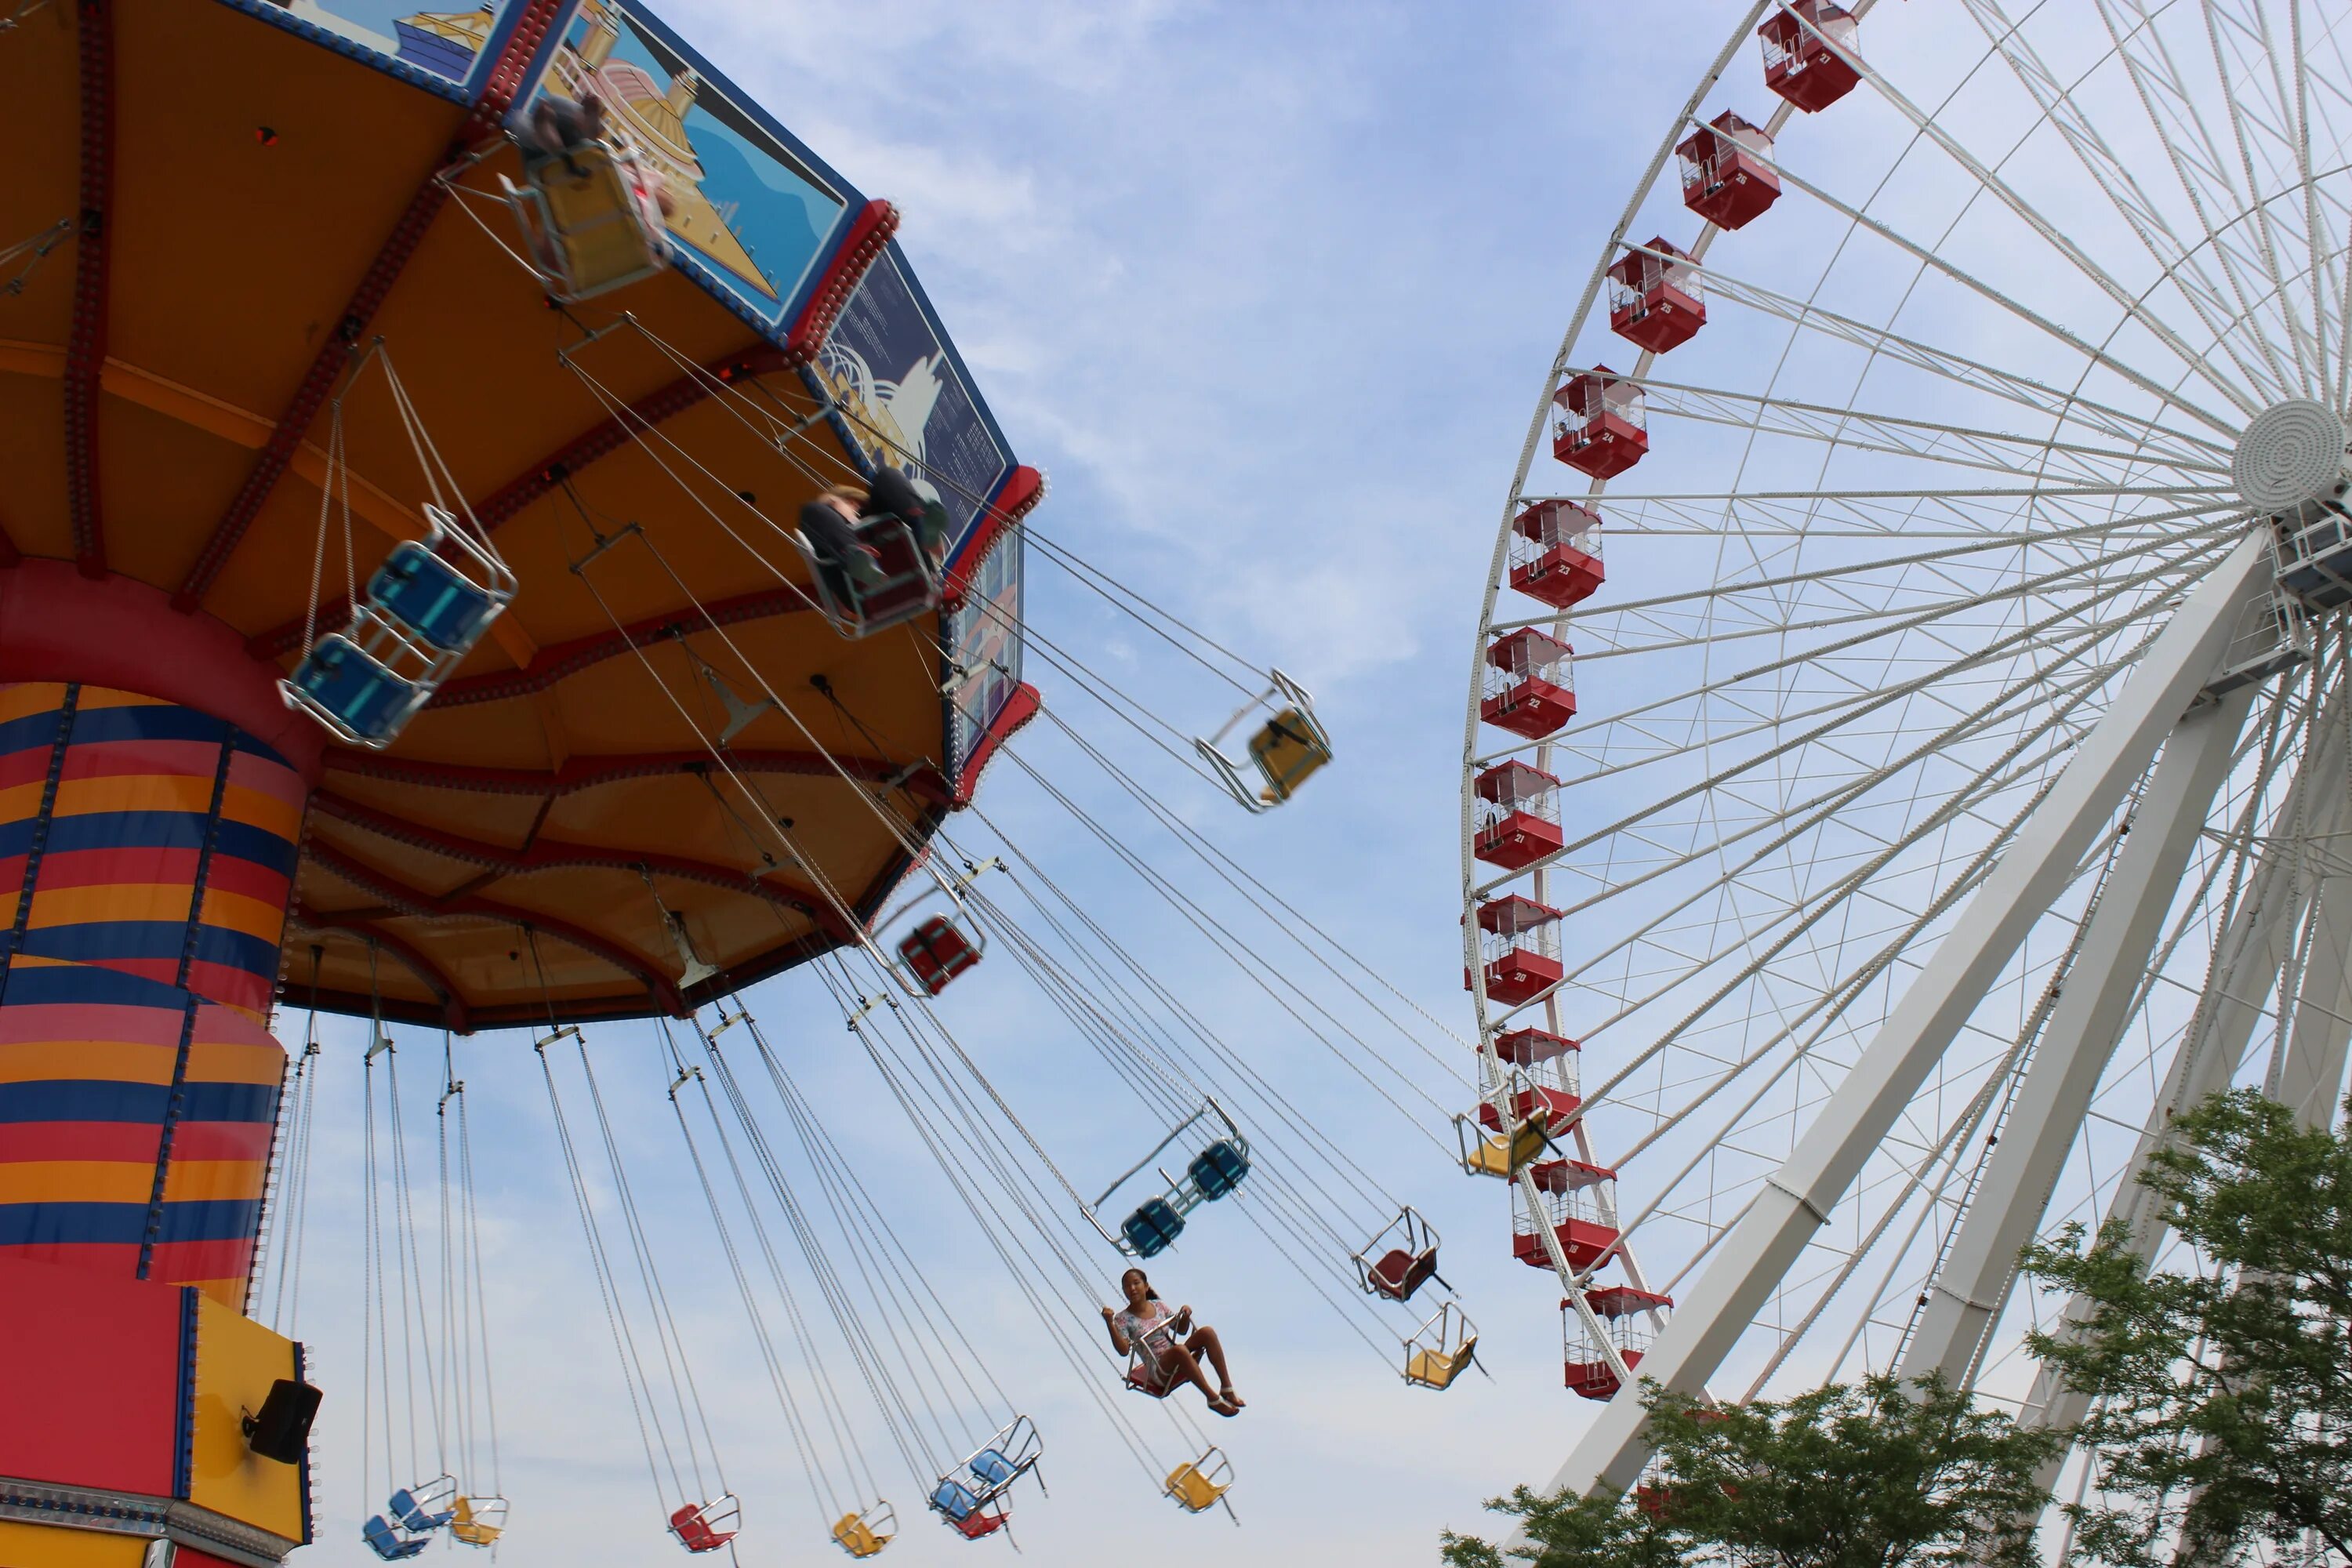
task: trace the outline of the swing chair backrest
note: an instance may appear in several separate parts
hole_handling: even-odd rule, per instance
[[[454,1519],[457,1488],[454,1477],[443,1476],[395,1491],[389,1500],[388,1512],[409,1531],[428,1532],[446,1525]]]
[[[425,689],[397,675],[352,638],[341,633],[330,633],[320,638],[291,675],[279,685],[289,705],[309,711],[345,742],[371,749],[380,749],[394,741],[405,722],[431,694]]]
[[[1201,1513],[1221,1502],[1234,1482],[1230,1462],[1220,1449],[1212,1447],[1198,1459],[1181,1465],[1166,1478],[1165,1492],[1189,1512]]]
[[[1456,1116],[1455,1121],[1463,1167],[1467,1173],[1511,1179],[1543,1152],[1548,1142],[1547,1118],[1540,1114],[1517,1121],[1507,1136],[1487,1137],[1472,1116]]]
[[[1416,1254],[1401,1247],[1391,1249],[1367,1268],[1366,1277],[1369,1288],[1373,1292],[1397,1301],[1408,1300],[1435,1272],[1437,1249],[1433,1245]]]
[[[502,606],[502,601],[435,551],[432,542],[406,541],[396,546],[368,581],[365,593],[370,603],[443,653],[469,650]],[[436,518],[435,540],[449,536]]]
[[[938,995],[956,978],[979,962],[981,953],[950,917],[938,913],[919,922],[897,946],[898,955],[918,984],[929,994]]]
[[[597,142],[577,145],[533,168],[525,190],[508,185],[509,195],[534,239],[551,294],[567,302],[584,300],[656,275],[667,262],[667,248],[656,205],[649,220],[648,184],[634,153]]]
[[[1192,1184],[1204,1200],[1215,1201],[1236,1189],[1249,1172],[1250,1164],[1245,1144],[1237,1139],[1226,1139],[1212,1143],[1190,1163],[1186,1170]]]
[[[1461,1310],[1457,1303],[1449,1300],[1404,1342],[1406,1354],[1402,1375],[1407,1383],[1441,1391],[1448,1387],[1474,1364],[1478,1336],[1475,1326]]]
[[[461,1542],[478,1547],[493,1545],[502,1532],[508,1508],[506,1499],[495,1497],[475,1499],[461,1495],[456,1500],[454,1516],[450,1528],[451,1534]]]
[[[703,1504],[688,1503],[673,1512],[668,1521],[670,1531],[690,1552],[705,1552],[719,1550],[734,1537],[740,1506],[730,1494]]]
[[[878,1554],[895,1536],[896,1518],[887,1502],[880,1502],[863,1513],[846,1512],[832,1528],[831,1537],[854,1558],[868,1558]]]
[[[1313,716],[1298,707],[1289,707],[1270,719],[1251,740],[1248,751],[1266,783],[1259,798],[1270,805],[1286,801],[1302,783],[1333,759],[1328,735]]]

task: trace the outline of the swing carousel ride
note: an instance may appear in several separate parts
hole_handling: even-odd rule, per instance
[[[2035,1370],[2022,1342],[2074,1309],[2017,1287],[2020,1248],[2066,1221],[2121,1222],[2145,1261],[2175,1245],[2134,1178],[2179,1109],[2230,1082],[2255,1083],[2319,1123],[2340,1103],[2348,1033],[2344,861],[2352,293],[2343,5],[2294,0],[1927,7],[1753,5],[1671,121],[1593,266],[1540,393],[1493,552],[1474,654],[1461,803],[1465,963],[1478,1019],[1487,1172],[1509,1181],[1523,1257],[1558,1282],[1570,1390],[1601,1405],[1557,1480],[1580,1491],[1637,1485],[1646,1462],[1637,1378],[1725,1403],[1776,1396],[1867,1372],[1941,1375],[2039,1424],[2074,1426],[2084,1402]],[[2051,1469],[2062,1500],[2096,1483],[2081,1454]]]
[[[806,1479],[811,1539],[873,1557],[902,1529],[892,1494],[969,1541],[1003,1533],[1045,1435],[953,1327],[907,1305],[937,1296],[743,995],[792,968],[814,983],[1151,1489],[1190,1513],[1229,1512],[1234,1466],[1174,1400],[1155,1339],[1109,1366],[1092,1319],[1122,1268],[1197,1228],[1259,1230],[1408,1385],[1443,1390],[1475,1364],[1475,1333],[1438,1276],[1435,1232],[1023,848],[974,798],[996,758],[1253,993],[1437,1142],[1471,1054],[1041,698],[1022,676],[1033,658],[1207,789],[1255,815],[1282,808],[1333,754],[1306,689],[1244,661],[1034,529],[1043,478],[1018,463],[894,239],[898,211],[859,193],[653,15],[629,0],[518,0],[417,13],[360,0],[14,0],[0,19],[0,98],[25,160],[0,190],[0,1320],[11,1395],[0,1423],[0,1547],[11,1561],[270,1565],[314,1534],[310,1428],[322,1395],[361,1405],[363,1451],[327,1467],[355,1534],[383,1560],[521,1539],[530,1516],[502,1491],[474,1127],[456,1042],[478,1031],[533,1056],[654,1492],[646,1537],[706,1554],[787,1511],[731,1492],[657,1259],[684,1221],[646,1212],[616,1137],[611,1024],[657,1045],[679,1147]],[[982,963],[1027,981],[1162,1138],[1123,1172],[1064,1170],[953,1032]],[[1239,700],[1221,727],[1171,725],[1023,618],[1030,551]],[[324,1389],[299,1336],[305,1231],[355,1217],[310,1214],[312,1157],[357,1146],[364,1171],[362,1386]],[[1044,734],[1170,847],[1151,860],[1011,737]],[[362,1086],[360,1129],[320,1122],[323,1074]],[[1444,1100],[1389,1059],[1399,1036],[1445,1074]],[[320,1012],[367,1019],[363,1050],[331,1049]],[[1213,909],[1170,857],[1223,889]]]

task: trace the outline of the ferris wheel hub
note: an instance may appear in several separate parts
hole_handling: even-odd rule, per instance
[[[2275,513],[2335,498],[2346,487],[2347,432],[2343,419],[2326,405],[2311,399],[2289,399],[2264,410],[2252,420],[2242,434],[2232,459],[2232,482],[2246,504],[2260,510]]]

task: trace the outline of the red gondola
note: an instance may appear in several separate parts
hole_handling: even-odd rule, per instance
[[[1600,532],[1602,519],[1596,511],[1577,502],[1558,499],[1537,501],[1523,510],[1514,522],[1509,580],[1511,587],[1553,607],[1566,609],[1591,595],[1604,581]]]
[[[1584,1298],[1628,1371],[1634,1369],[1655,1339],[1654,1315],[1673,1306],[1672,1298],[1621,1285],[1588,1291]],[[1570,1301],[1562,1300],[1566,1386],[1584,1398],[1601,1400],[1612,1398],[1622,1385],[1616,1370]]]
[[[1486,691],[1480,712],[1484,721],[1532,740],[1545,737],[1562,728],[1576,714],[1570,647],[1534,628],[1522,628],[1499,637],[1488,650]]]
[[[1766,87],[1801,111],[1815,112],[1841,100],[1859,83],[1859,71],[1837,52],[1856,55],[1858,21],[1845,7],[1822,0],[1790,0],[1758,29],[1762,41]]]
[[[1770,207],[1781,191],[1777,173],[1765,163],[1773,147],[1771,136],[1728,110],[1678,144],[1685,205],[1702,218],[1726,230],[1738,229]]]
[[[1513,1254],[1522,1263],[1540,1269],[1553,1267],[1542,1233],[1550,1230],[1571,1269],[1580,1275],[1593,1269],[1612,1251],[1622,1233],[1603,1219],[1599,1189],[1615,1180],[1615,1171],[1573,1160],[1558,1159],[1538,1163],[1528,1169],[1542,1199],[1540,1213],[1529,1212],[1523,1190],[1514,1185]]]
[[[1554,458],[1595,479],[1608,479],[1637,464],[1647,451],[1646,420],[1643,390],[1603,364],[1571,374],[1553,395],[1562,416],[1555,423]]]
[[[1632,248],[1610,268],[1612,331],[1654,354],[1666,353],[1690,339],[1706,321],[1699,272],[1685,253],[1662,237],[1654,237],[1643,247]]]
[[[1516,1005],[1535,998],[1565,977],[1559,955],[1557,925],[1561,912],[1519,894],[1482,902],[1475,916],[1482,934],[1481,950],[1488,1000],[1506,1005]]]
[[[1564,842],[1558,803],[1559,780],[1553,775],[1514,759],[1483,771],[1473,784],[1478,805],[1473,852],[1480,859],[1514,872],[1561,849]]]
[[[1494,1043],[1496,1057],[1511,1066],[1510,1120],[1515,1123],[1541,1116],[1551,1137],[1563,1137],[1581,1105],[1578,1067],[1580,1051],[1578,1042],[1548,1031],[1530,1027],[1510,1030],[1497,1036]],[[1503,1117],[1493,1103],[1483,1100],[1476,1115],[1488,1130],[1501,1131]]]

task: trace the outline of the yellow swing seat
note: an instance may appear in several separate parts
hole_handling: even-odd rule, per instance
[[[880,1531],[864,1516],[852,1511],[844,1515],[832,1528],[831,1538],[854,1558],[864,1559],[877,1556],[894,1537]]]
[[[505,1508],[504,1499],[475,1500],[461,1495],[456,1500],[450,1532],[458,1541],[470,1546],[486,1547],[494,1544],[502,1534]]]
[[[1445,1389],[1474,1364],[1477,1338],[1473,1334],[1450,1352],[1428,1348],[1415,1348],[1408,1356],[1403,1374],[1408,1383],[1439,1391]]]
[[[1507,1136],[1480,1137],[1461,1161],[1466,1172],[1509,1180],[1543,1152],[1547,1142],[1547,1120],[1541,1116],[1520,1121]]]
[[[524,190],[509,186],[509,199],[537,217],[535,242],[550,272],[552,291],[568,301],[584,300],[661,272],[667,259],[667,244],[660,227],[648,217],[635,155],[598,142],[572,148],[533,170]]]
[[[1171,1472],[1166,1479],[1165,1493],[1188,1512],[1202,1513],[1223,1502],[1230,1515],[1232,1507],[1224,1499],[1234,1481],[1231,1465],[1220,1449],[1212,1447],[1197,1460],[1188,1461]]]
[[[1332,760],[1332,752],[1320,726],[1298,707],[1287,707],[1266,722],[1249,742],[1250,754],[1267,782],[1260,799],[1269,805],[1286,802],[1302,783]]]

